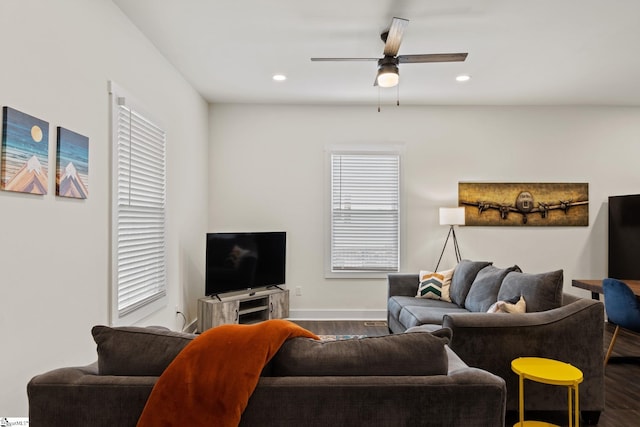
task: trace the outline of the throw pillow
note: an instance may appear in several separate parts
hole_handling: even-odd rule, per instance
[[[149,327],[120,327],[94,326],[91,331],[97,346],[99,375],[159,376],[181,351],[196,335]]]
[[[452,332],[444,328],[433,333],[425,332],[408,333],[335,341],[320,341],[301,338],[290,339],[283,344],[271,361],[271,375],[276,376],[395,376],[446,375],[448,371],[448,358],[445,347]]]
[[[464,307],[465,301],[472,284],[479,271],[492,264],[491,262],[479,261],[462,260],[457,265],[454,270],[449,291],[450,291],[450,301],[461,307]]]
[[[488,313],[526,313],[526,303],[524,298],[521,296],[505,301],[498,301],[489,308]]]
[[[419,281],[420,281],[416,297],[420,298],[435,299],[451,302],[449,290],[454,269],[438,272],[420,271],[419,276]]]
[[[549,272],[536,274],[532,274],[512,272],[507,275],[504,280],[498,294],[498,299],[504,299],[514,295],[522,295],[527,302],[527,312],[535,312],[544,311],[556,308],[562,306],[563,280],[563,269]]]
[[[471,287],[465,300],[465,308],[474,312],[487,312],[490,306],[498,300],[498,294],[502,284],[503,280],[507,274],[513,271],[521,271],[517,265],[502,269],[492,265],[486,267],[479,271],[473,282]]]

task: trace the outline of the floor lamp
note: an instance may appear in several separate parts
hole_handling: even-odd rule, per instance
[[[450,227],[439,259],[435,271],[437,271],[446,247],[451,236],[453,239],[454,249],[456,257],[456,261],[460,263],[461,257],[460,252],[454,228],[455,225],[465,225],[465,207],[457,207],[455,208],[439,208],[439,219],[440,225],[449,225]]]

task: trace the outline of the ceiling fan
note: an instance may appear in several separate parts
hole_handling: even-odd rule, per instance
[[[381,39],[385,44],[382,58],[311,58],[311,61],[378,61],[378,71],[374,82],[374,86],[387,87],[392,87],[397,85],[399,81],[399,63],[421,63],[444,62],[458,62],[465,61],[468,53],[423,54],[405,55],[397,55],[402,41],[403,34],[410,20],[394,17],[388,30],[384,31],[381,35]]]

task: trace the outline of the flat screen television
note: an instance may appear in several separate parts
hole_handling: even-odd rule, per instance
[[[207,233],[206,242],[205,295],[211,296],[229,292],[281,285],[285,283],[286,249],[286,232],[240,232],[236,233]]]
[[[640,280],[640,194],[635,195],[613,196],[609,197],[609,219],[608,276],[622,280],[627,279]]]

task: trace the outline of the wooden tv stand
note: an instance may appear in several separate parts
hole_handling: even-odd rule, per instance
[[[250,324],[270,319],[285,318],[289,316],[289,290],[276,288],[237,295],[213,297],[205,297],[198,300],[197,332],[201,333],[210,328],[224,324]]]

